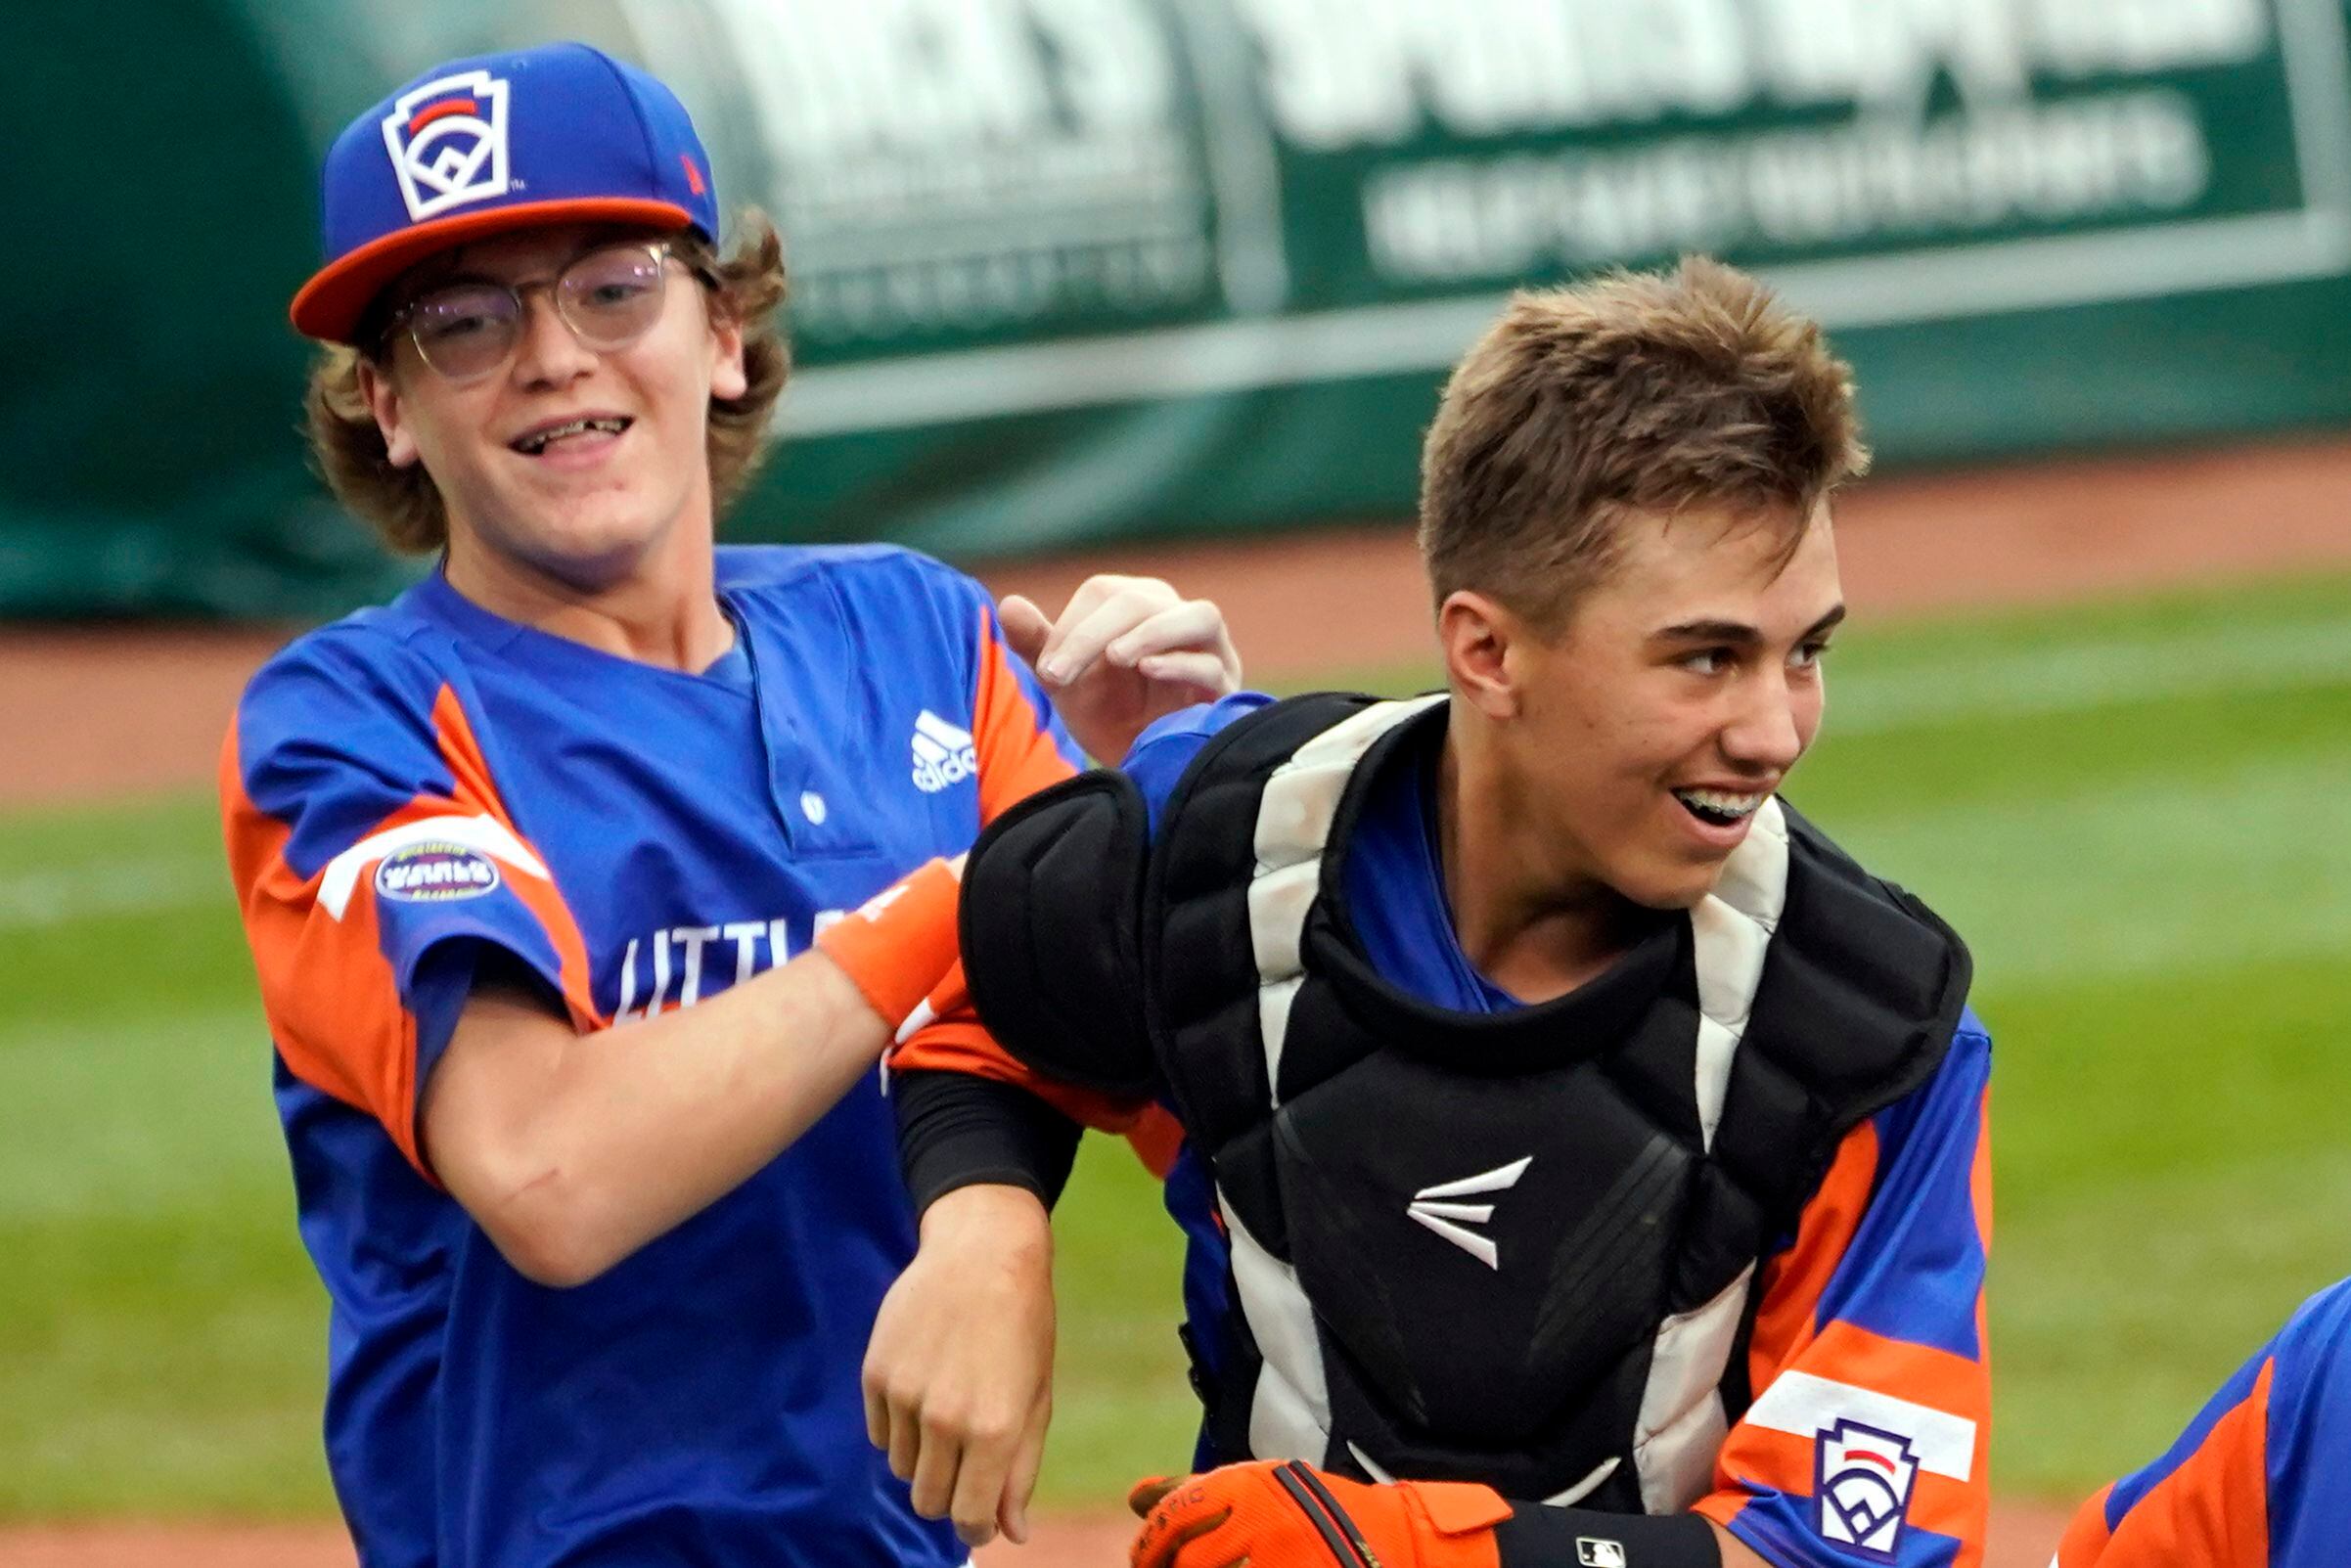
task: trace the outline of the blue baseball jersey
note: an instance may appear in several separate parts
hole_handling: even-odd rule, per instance
[[[547,1289],[519,1275],[434,1179],[418,1146],[420,1098],[481,961],[529,972],[581,1031],[609,1029],[695,1004],[805,951],[817,930],[928,857],[967,849],[986,819],[1078,761],[1034,679],[1008,650],[980,586],[926,559],[890,548],[720,550],[716,590],[737,631],[735,650],[700,676],[656,668],[501,619],[463,598],[436,572],[398,600],[304,636],[268,663],[247,689],[225,749],[221,780],[230,860],[260,981],[303,1238],[331,1297],[326,1435],[330,1471],[369,1568],[493,1568],[549,1563],[950,1564],[966,1559],[947,1525],[920,1520],[865,1434],[859,1369],[881,1296],[913,1252],[914,1230],[878,1072],[745,1185],[586,1285]]]
[[[2091,1498],[2073,1520],[2053,1568],[2148,1568],[2184,1562],[2219,1568],[2329,1568],[2342,1561],[2351,1539],[2351,1279],[2319,1292],[2295,1312],[2279,1334],[2222,1386],[2161,1457]]]
[[[1968,1011],[1934,1076],[1847,1135],[1797,1226],[1764,1262],[1747,1360],[1754,1400],[1721,1444],[1714,1491],[1695,1507],[1784,1568],[1841,1568],[1861,1560],[1920,1568],[1980,1564],[1989,1503],[1986,1471],[1990,1395],[1982,1302],[1990,1222],[1986,1107],[1991,1042]],[[1349,918],[1369,963],[1398,988],[1453,1011],[1493,1011],[1522,1006],[1479,971],[1461,948],[1444,888],[1435,813],[1435,748],[1399,752],[1370,784],[1341,869]],[[1214,1365],[1216,1325],[1227,1322],[1228,1251],[1204,1159],[1184,1143],[1166,1171],[1166,1207],[1188,1234],[1185,1290],[1195,1347]],[[1189,764],[1213,734],[1273,699],[1246,693],[1164,718],[1142,735],[1122,766],[1142,791],[1153,824]],[[1038,1082],[1010,1059],[997,1075],[1026,1083],[1070,1107],[1081,1100]]]

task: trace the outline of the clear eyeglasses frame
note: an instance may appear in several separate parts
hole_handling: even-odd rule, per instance
[[[572,259],[551,280],[513,285],[480,279],[462,279],[435,286],[399,307],[386,321],[386,338],[404,333],[428,367],[447,381],[463,383],[484,380],[508,364],[520,341],[530,293],[546,291],[561,321],[583,347],[603,353],[623,349],[645,336],[660,319],[668,293],[666,265],[675,253],[670,242],[621,242],[597,246]]]

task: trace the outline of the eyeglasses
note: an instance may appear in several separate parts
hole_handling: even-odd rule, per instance
[[[390,332],[406,331],[423,361],[441,378],[458,384],[482,380],[505,367],[519,344],[525,319],[524,293],[547,289],[560,318],[580,344],[597,352],[620,350],[644,336],[659,320],[667,296],[665,265],[674,252],[670,243],[612,244],[586,252],[565,265],[552,281],[513,286],[478,280],[457,282],[429,291],[395,311],[386,325]]]

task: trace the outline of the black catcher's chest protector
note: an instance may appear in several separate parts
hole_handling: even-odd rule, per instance
[[[1086,775],[1012,811],[983,836],[966,871],[964,954],[977,1007],[1002,1043],[1043,1072],[1098,1088],[1167,1097],[1211,1167],[1231,1255],[1233,1314],[1197,1368],[1216,1458],[1296,1457],[1362,1477],[1479,1479],[1515,1498],[1648,1512],[1677,1511],[1704,1493],[1726,1426],[1747,1404],[1743,1350],[1761,1261],[1790,1231],[1847,1130],[1930,1077],[1948,1047],[1969,977],[1965,947],[1915,899],[1868,875],[1790,811],[1768,801],[1711,896],[1686,916],[1667,917],[1604,977],[1556,1003],[1493,1015],[1447,1012],[1402,993],[1368,967],[1340,893],[1343,857],[1372,779],[1442,740],[1442,702],[1327,694],[1282,702],[1235,723],[1202,747],[1147,840],[1140,795],[1117,774]]]

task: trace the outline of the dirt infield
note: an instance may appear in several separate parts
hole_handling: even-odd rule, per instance
[[[1843,504],[1839,523],[1848,597],[1860,615],[1910,615],[1994,605],[2059,601],[2312,569],[2351,569],[2351,441],[2331,440],[2127,461],[2076,462],[1972,474],[1874,481]],[[0,806],[87,802],[207,784],[222,733],[244,680],[285,633],[213,630],[0,630],[0,732],[15,739],[0,769]],[[1090,571],[1108,568],[1158,574],[1224,605],[1255,679],[1274,684],[1323,671],[1382,667],[1432,654],[1427,606],[1408,531],[1394,527],[1334,530],[1263,544],[1153,548],[987,568],[989,584],[1054,605]],[[0,1532],[0,1564],[32,1568],[351,1568],[349,1543],[335,1526],[144,1523],[24,1528]],[[1030,1549],[983,1551],[982,1568],[1080,1568],[1123,1562],[1128,1523],[1108,1514],[1047,1521]],[[1996,1512],[1989,1568],[2044,1568],[2065,1516],[2050,1506],[2005,1504]]]
[[[1848,596],[1859,615],[1906,615],[1998,604],[2060,601],[2224,578],[2351,565],[2351,442],[2338,439],[2134,460],[2085,461],[1946,476],[1890,478],[1866,484],[1841,505],[1839,532]],[[0,734],[40,742],[13,745],[0,772],[0,806],[100,799],[208,783],[227,719],[247,676],[288,634],[245,629],[0,630]],[[1433,653],[1426,598],[1408,530],[1392,525],[1319,531],[1267,542],[1145,547],[982,568],[991,586],[1056,606],[1088,572],[1108,568],[1160,575],[1224,605],[1254,679],[1277,684],[1329,671],[1384,667]]]
[[[142,1525],[32,1530],[0,1534],[0,1562],[12,1568],[356,1568],[351,1546],[339,1529],[327,1526]],[[977,1553],[978,1568],[1114,1568],[1124,1563],[1133,1524],[1121,1514],[1041,1520],[1034,1540],[1024,1548],[999,1543]],[[2050,1507],[2004,1505],[1996,1507],[1984,1568],[2047,1568],[2067,1515]]]

